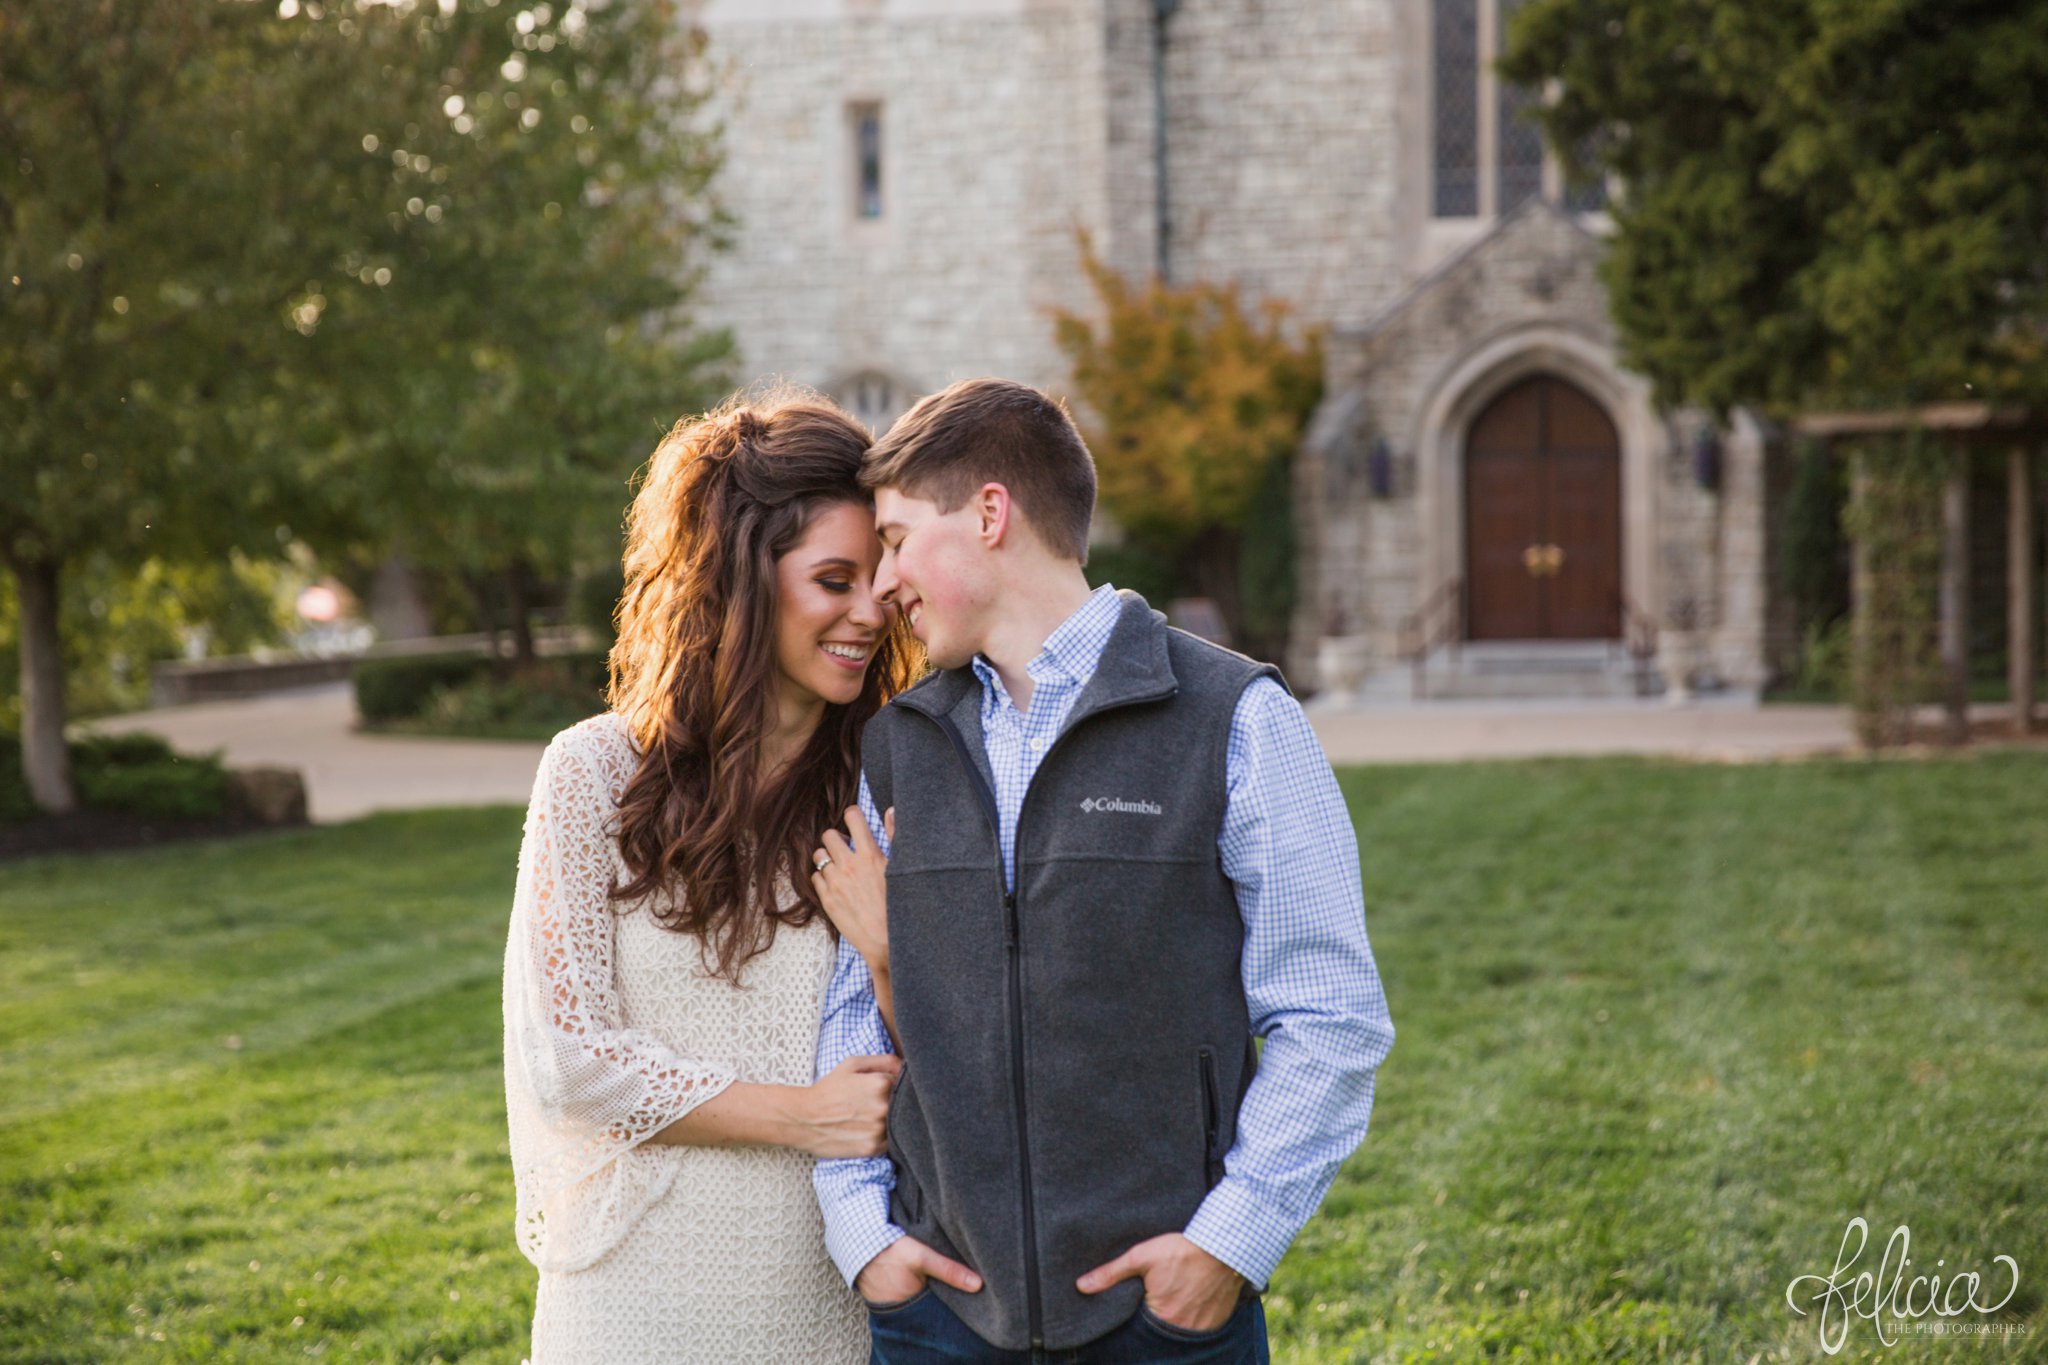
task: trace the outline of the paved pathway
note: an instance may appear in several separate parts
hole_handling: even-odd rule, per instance
[[[351,686],[342,683],[242,700],[196,703],[95,721],[91,728],[113,731],[144,730],[162,735],[180,750],[200,752],[222,749],[230,766],[274,765],[299,768],[306,776],[311,817],[317,824],[348,820],[376,810],[501,803],[526,804],[543,745],[529,742],[424,739],[358,733]]]
[[[1314,724],[1333,762],[1423,762],[1548,755],[1626,753],[1675,755],[1715,761],[1745,761],[1839,751],[1851,745],[1849,712],[1840,706],[1757,705],[1740,698],[1703,698],[1679,707],[1651,701],[1438,701],[1425,705],[1385,704],[1340,711],[1310,708]],[[351,819],[374,810],[526,801],[542,746],[538,743],[423,739],[358,733],[350,689],[341,683],[242,701],[191,704],[98,721],[98,729],[154,731],[186,751],[224,750],[229,764],[297,766],[307,777],[312,818],[319,823]],[[1999,710],[1979,706],[1978,716]]]
[[[1549,701],[1462,700],[1366,705],[1346,710],[1319,710],[1311,700],[1310,716],[1333,763],[1451,761],[1556,755],[1657,754],[1721,761],[1747,761],[1845,750],[1854,744],[1849,708],[1830,705],[1758,704],[1747,698],[1701,698],[1677,706],[1656,698],[1636,701],[1562,699]]]

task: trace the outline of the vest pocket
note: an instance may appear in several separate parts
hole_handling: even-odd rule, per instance
[[[1201,1087],[1201,1109],[1204,1137],[1204,1168],[1205,1188],[1213,1188],[1224,1176],[1223,1154],[1219,1143],[1220,1123],[1219,1106],[1214,1051],[1206,1046],[1198,1050],[1198,1063]]]

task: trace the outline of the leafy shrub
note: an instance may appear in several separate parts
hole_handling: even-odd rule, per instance
[[[505,677],[487,673],[453,687],[437,689],[426,713],[430,717],[447,715],[452,699],[478,717],[512,720],[544,719],[573,712],[571,719],[581,719],[603,708],[607,676],[606,655],[597,652],[581,651],[542,658]]]
[[[551,656],[543,662],[557,666],[570,683],[599,698],[598,706],[602,708],[602,697],[609,680],[609,650],[579,650]]]
[[[353,682],[358,711],[364,721],[373,724],[417,717],[425,714],[437,690],[456,687],[487,675],[492,663],[486,656],[475,654],[446,654],[361,660],[354,669]]]
[[[145,766],[173,762],[179,758],[168,741],[159,735],[143,732],[96,734],[70,743],[74,764],[95,769]]]
[[[227,810],[227,775],[218,754],[194,755],[176,753],[159,735],[138,733],[90,736],[69,743],[74,782],[82,808],[126,812],[154,820],[206,820],[219,818]],[[18,735],[0,735],[0,823],[21,822],[39,815],[23,770]]]
[[[1292,458],[1274,458],[1248,512],[1239,553],[1241,633],[1234,646],[1258,659],[1282,662],[1298,595],[1296,565],[1298,542],[1292,502]]]
[[[13,734],[0,734],[0,823],[12,823],[32,818],[37,812],[23,769],[19,735]]]
[[[197,820],[219,818],[227,806],[227,776],[219,754],[195,755],[179,754],[161,737],[147,732],[90,736],[69,745],[80,802],[89,808],[124,811],[151,818]]]
[[[499,677],[488,656],[449,654],[361,661],[353,672],[357,707],[364,721],[371,724],[423,720],[444,724],[458,713],[467,720],[504,719],[532,721],[562,713],[561,702],[573,699],[576,720],[603,709],[603,694],[608,678],[608,651],[580,650],[546,656],[509,678]],[[518,700],[521,693],[536,693],[541,700],[529,705]],[[465,698],[450,703],[450,696]]]
[[[75,771],[80,802],[90,808],[123,811],[155,819],[206,820],[221,817],[227,806],[227,775],[216,756],[175,756],[165,763],[96,767],[80,764]]]
[[[392,723],[409,732],[477,737],[543,739],[606,708],[607,655],[604,651],[586,650],[544,657],[506,677],[484,668],[469,678],[434,688],[420,711]]]
[[[1940,696],[1936,598],[1941,567],[1943,487],[1955,455],[1922,429],[1870,441],[1861,453],[1865,477],[1861,495],[1853,499],[1844,516],[1844,531],[1863,545],[1869,561],[1869,596],[1863,633],[1852,637],[1848,693],[1859,739],[1872,748],[1909,740],[1913,707]]]
[[[1827,625],[1811,620],[1805,628],[1797,684],[1802,691],[1814,695],[1838,697],[1848,694],[1852,677],[1854,639],[1851,620],[1840,618]]]
[[[1781,534],[1784,552],[1781,562],[1782,586],[1791,603],[1802,635],[1809,636],[1815,627],[1825,628],[1849,614],[1850,548],[1841,526],[1848,498],[1847,462],[1834,456],[1823,443],[1810,440],[1798,446],[1793,482],[1782,513]]]

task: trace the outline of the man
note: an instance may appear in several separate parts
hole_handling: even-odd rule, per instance
[[[1266,1360],[1259,1291],[1367,1128],[1375,1073],[1394,1036],[1364,927],[1355,838],[1327,760],[1276,670],[1171,628],[1136,595],[1089,587],[1082,572],[1095,493],[1094,462],[1064,409],[1032,387],[982,378],[959,383],[920,402],[872,449],[865,472],[883,545],[874,592],[903,611],[938,671],[881,710],[865,731],[860,810],[888,857],[888,987],[905,1064],[891,1112],[889,1157],[819,1162],[815,1178],[834,1262],[870,1306],[873,1360]],[[892,1051],[866,961],[844,942],[825,1004],[817,1063],[821,1076],[849,1055]],[[892,848],[879,812],[894,807]]]

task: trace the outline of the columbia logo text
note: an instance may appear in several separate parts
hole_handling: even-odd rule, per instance
[[[1131,801],[1118,798],[1086,798],[1079,804],[1082,811],[1092,813],[1128,813],[1152,815],[1163,815],[1163,808],[1158,804],[1147,801]]]

